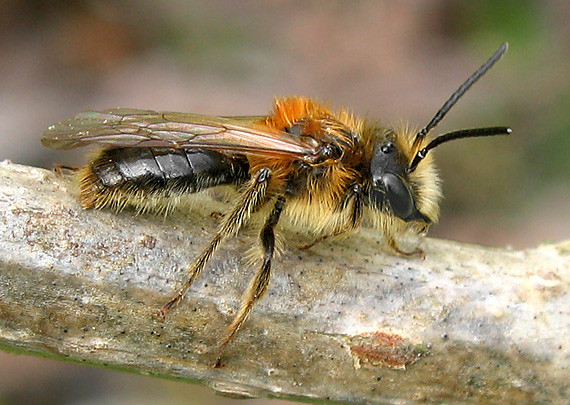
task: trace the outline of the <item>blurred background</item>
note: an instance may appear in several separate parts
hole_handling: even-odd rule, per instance
[[[465,140],[447,144],[435,152],[445,185],[441,223],[431,229],[431,236],[501,247],[525,248],[570,237],[570,92],[570,2],[564,0],[526,1],[460,1],[456,0],[410,1],[273,1],[93,0],[0,0],[0,159],[49,168],[55,163],[81,164],[83,153],[57,153],[43,148],[39,141],[45,127],[88,109],[103,109],[119,106],[221,115],[258,115],[270,112],[273,96],[304,95],[327,101],[333,109],[348,105],[356,114],[376,118],[386,125],[396,125],[404,121],[419,127],[425,125],[451,93],[504,42],[509,41],[509,51],[499,64],[464,97],[436,130],[440,132],[476,126],[511,125],[515,132],[509,137]],[[0,353],[0,404],[103,404],[142,403],[228,404],[234,401],[214,396],[209,389],[36,358]]]

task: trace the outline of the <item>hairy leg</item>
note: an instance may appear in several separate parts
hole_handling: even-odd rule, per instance
[[[179,302],[185,295],[208,261],[223,241],[227,238],[236,235],[244,223],[249,219],[251,215],[259,206],[265,202],[266,192],[271,175],[270,169],[262,169],[251,179],[250,183],[242,193],[239,199],[233,208],[223,219],[218,230],[208,245],[196,259],[188,271],[189,277],[183,284],[175,296],[158,312],[158,316],[164,318],[169,309]]]
[[[220,340],[218,356],[215,366],[221,367],[223,354],[227,346],[239,330],[251,312],[254,306],[262,297],[267,290],[270,277],[271,263],[275,248],[275,241],[274,228],[277,224],[281,213],[285,204],[285,198],[279,197],[261,232],[260,237],[264,253],[263,262],[261,267],[251,281],[249,286],[244,295],[240,309],[238,313],[227,330],[223,338]]]

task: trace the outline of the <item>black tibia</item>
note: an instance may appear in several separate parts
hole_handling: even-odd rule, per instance
[[[346,230],[353,230],[359,227],[361,224],[363,212],[362,210],[363,206],[363,201],[362,186],[359,184],[353,184],[347,192],[343,200],[342,205],[342,210],[349,208],[351,213],[348,219],[348,223],[346,225]]]
[[[199,275],[208,261],[223,241],[227,238],[236,235],[240,229],[249,219],[252,213],[256,211],[261,205],[266,202],[266,192],[269,181],[271,177],[271,171],[268,169],[262,169],[250,180],[248,185],[242,192],[238,200],[230,212],[224,216],[218,230],[208,245],[196,259],[194,263],[189,270],[189,277],[183,284],[178,292],[159,312],[159,316],[164,317],[167,311],[184,297],[194,281]]]
[[[103,151],[99,157],[91,163],[92,171],[98,178],[102,186],[110,188],[126,188],[144,191],[149,194],[167,196],[196,192],[211,187],[224,184],[240,184],[247,180],[249,176],[247,159],[227,156],[214,151],[153,148],[118,148]]]
[[[216,366],[221,366],[221,360],[224,350],[246,320],[257,301],[264,295],[267,290],[270,277],[271,261],[273,257],[275,249],[275,241],[274,228],[277,224],[285,204],[285,197],[279,197],[276,202],[273,209],[264,226],[260,234],[260,239],[263,249],[263,261],[261,267],[251,281],[249,286],[244,295],[240,310],[228,328],[225,335],[219,344],[219,351]]]

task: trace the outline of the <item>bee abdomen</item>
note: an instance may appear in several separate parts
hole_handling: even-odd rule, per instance
[[[129,205],[134,206],[141,210],[152,208],[167,209],[172,203],[164,202],[164,199],[171,199],[219,185],[230,184],[242,184],[249,176],[249,166],[246,159],[227,156],[217,152],[204,150],[163,149],[147,148],[120,148],[102,151],[81,173],[81,203],[86,208],[98,208],[111,207],[119,209]]]

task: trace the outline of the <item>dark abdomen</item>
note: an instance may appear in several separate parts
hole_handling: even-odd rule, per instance
[[[239,185],[249,178],[249,165],[244,157],[230,157],[217,152],[204,150],[162,149],[148,148],[120,148],[102,151],[81,173],[81,202],[85,208],[101,208],[109,206],[119,209],[131,204],[141,210],[157,208],[168,209],[176,201],[163,201],[219,185],[230,184]]]

